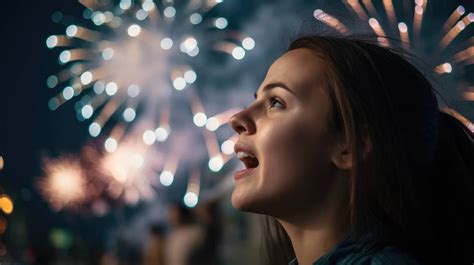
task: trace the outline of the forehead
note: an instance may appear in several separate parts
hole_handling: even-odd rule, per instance
[[[323,72],[323,60],[314,52],[308,49],[300,48],[285,53],[272,64],[267,73],[265,81],[270,82],[283,82],[296,92],[300,94],[305,92],[306,88],[313,87],[321,84]]]

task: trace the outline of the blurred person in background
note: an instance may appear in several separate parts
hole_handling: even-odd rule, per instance
[[[245,165],[246,169],[236,172],[232,203],[236,209],[267,215],[265,231],[269,264],[457,264],[472,264],[474,260],[474,214],[474,151],[472,133],[463,123],[440,110],[432,83],[428,79],[429,74],[418,70],[412,58],[400,49],[382,47],[373,38],[312,35],[296,39],[285,53],[272,64],[256,93],[254,102],[230,119],[231,126],[240,135],[234,150]]]
[[[168,222],[170,226],[170,231],[166,238],[164,258],[166,265],[191,265],[198,261],[194,258],[202,247],[204,238],[204,232],[201,226],[196,223],[194,218],[190,209],[179,203],[171,205],[168,211]]]
[[[164,227],[158,224],[150,225],[149,233],[149,237],[148,242],[144,250],[144,265],[164,265],[164,253],[165,237],[165,233]]]

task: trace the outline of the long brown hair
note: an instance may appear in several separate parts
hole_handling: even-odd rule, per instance
[[[472,132],[458,120],[439,110],[435,89],[424,73],[414,66],[414,59],[400,49],[382,47],[367,37],[308,36],[299,38],[291,43],[289,50],[303,48],[311,50],[325,62],[325,86],[332,103],[332,117],[330,126],[343,133],[352,152],[353,167],[350,173],[350,200],[348,204],[350,211],[351,237],[361,243],[371,252],[388,245],[393,245],[414,255],[421,264],[471,264],[474,260],[474,147]],[[287,264],[294,254],[288,237],[276,220],[267,217],[264,233],[267,238],[266,250],[269,264]]]

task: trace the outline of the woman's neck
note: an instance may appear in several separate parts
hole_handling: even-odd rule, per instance
[[[348,234],[350,229],[347,185],[342,181],[338,183],[334,183],[330,188],[329,196],[325,200],[317,209],[311,209],[310,205],[307,206],[305,211],[298,213],[292,213],[290,218],[276,218],[283,227],[291,240],[299,265],[310,265],[339,244]]]
[[[347,235],[347,231],[340,229],[330,229],[322,227],[304,227],[280,221],[291,240],[299,265],[310,265],[339,244]]]

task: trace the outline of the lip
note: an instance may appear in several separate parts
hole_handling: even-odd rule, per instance
[[[254,151],[248,146],[240,142],[239,142],[234,145],[234,150],[236,154],[240,151],[242,151],[250,154],[254,156],[255,157],[257,157]]]
[[[252,174],[256,169],[256,167],[252,168],[248,168],[241,170],[237,171],[234,176],[234,180],[238,180],[246,177]]]

